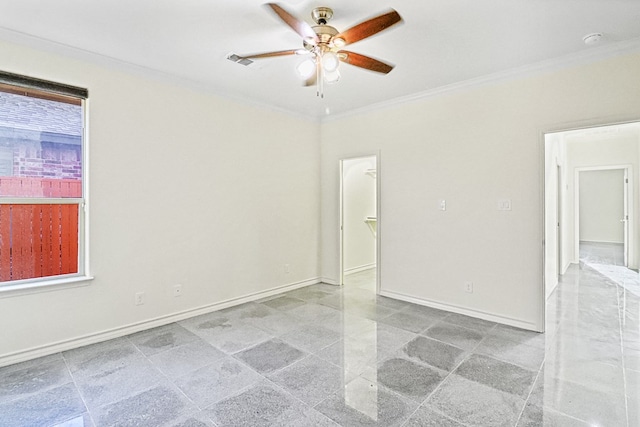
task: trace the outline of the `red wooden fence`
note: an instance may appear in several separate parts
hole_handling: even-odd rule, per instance
[[[78,272],[78,204],[2,204],[0,198],[0,282],[74,273]],[[81,197],[82,185],[80,180],[60,180],[24,177],[0,177],[0,196],[53,198],[60,197]]]
[[[78,198],[82,196],[82,181],[69,179],[51,179],[32,177],[0,177],[0,196],[11,197],[29,197],[52,198]]]

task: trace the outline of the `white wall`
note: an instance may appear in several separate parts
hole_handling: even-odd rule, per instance
[[[623,188],[624,170],[612,170],[583,171],[579,173],[579,241],[618,243],[623,243],[624,226],[620,221],[624,215],[624,192]]]
[[[630,55],[538,76],[431,98],[390,109],[318,124],[222,99],[215,96],[53,54],[0,42],[3,70],[85,87],[90,90],[91,244],[93,282],[89,286],[0,299],[0,321],[4,326],[0,347],[0,364],[24,355],[59,348],[102,331],[121,331],[131,326],[285,285],[316,279],[320,264],[322,276],[336,281],[339,276],[339,160],[381,150],[382,234],[382,291],[387,294],[534,329],[542,325],[543,155],[542,132],[564,128],[636,119],[640,108],[640,55]],[[171,298],[169,289],[176,282],[184,285],[183,297]],[[141,307],[133,304],[134,292],[147,292],[147,303]],[[497,211],[498,199],[512,199],[512,211]],[[475,282],[474,294],[464,293],[462,283],[467,280]],[[438,211],[437,200],[447,199],[447,211]],[[292,272],[285,276],[283,266],[290,263]]]
[[[371,112],[326,122],[323,127],[322,149],[322,276],[335,279],[338,275],[338,159],[381,149],[380,269],[382,293],[533,329],[542,328],[543,282],[543,203],[544,167],[542,133],[558,129],[635,119],[640,111],[640,55],[634,54],[536,76],[425,99],[382,111]],[[498,199],[512,200],[512,211],[497,211]],[[464,281],[474,281],[474,293],[464,293]],[[447,211],[438,210],[438,199],[447,199]]]
[[[575,263],[579,262],[579,255],[577,245],[577,239],[574,219],[579,207],[575,206],[575,182],[576,170],[580,168],[591,168],[614,167],[625,165],[629,165],[631,172],[631,187],[633,203],[630,207],[630,213],[632,217],[630,223],[629,268],[638,268],[638,243],[640,238],[638,228],[633,220],[637,218],[636,214],[640,206],[640,164],[638,163],[640,147],[639,129],[631,132],[618,132],[587,134],[577,133],[565,137],[568,176],[567,189],[567,227],[565,227],[567,234],[565,241],[571,243],[564,246],[566,258]]]
[[[105,331],[121,328],[283,286],[317,279],[319,271],[319,124],[294,117],[233,102],[208,94],[54,54],[0,42],[2,70],[89,88],[90,136],[90,241],[92,273],[96,278],[88,286],[28,295],[0,298],[0,322],[3,326],[0,342],[0,364],[19,359],[30,349],[46,352],[60,347],[46,347]],[[183,295],[177,299],[170,295],[171,285],[183,284]],[[146,304],[134,306],[134,292],[146,292]],[[284,263],[291,265],[291,273],[284,274]]]
[[[376,168],[376,156],[343,160],[343,201],[344,249],[344,267],[345,273],[375,265],[376,256],[375,237],[370,228],[364,220],[368,216],[376,217],[376,177],[364,172]]]

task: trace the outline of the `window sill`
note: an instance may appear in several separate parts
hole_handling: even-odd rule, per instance
[[[12,297],[59,290],[85,286],[86,286],[95,278],[92,276],[75,276],[60,278],[50,278],[31,282],[14,284],[0,284],[0,298]]]

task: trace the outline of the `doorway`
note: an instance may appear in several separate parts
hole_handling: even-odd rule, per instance
[[[629,195],[629,177],[631,173],[630,166],[620,167],[589,167],[576,169],[576,216],[575,220],[577,237],[575,241],[580,261],[595,264],[615,265],[629,267],[629,199],[633,196]]]
[[[379,287],[379,202],[379,155],[369,155],[361,157],[342,159],[340,165],[340,286],[363,288],[378,293]]]
[[[640,170],[640,121],[547,133],[544,136],[544,156],[545,168],[544,195],[544,296],[547,300],[557,286],[558,281],[572,264],[583,265],[586,258],[590,268],[625,278],[621,283],[638,282],[637,268],[640,261],[640,229],[637,225],[640,200],[638,174]]]

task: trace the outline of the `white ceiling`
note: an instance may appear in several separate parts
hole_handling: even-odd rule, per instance
[[[350,50],[395,64],[396,68],[386,76],[342,64],[342,78],[337,84],[325,87],[325,99],[315,97],[315,88],[303,88],[294,68],[302,58],[297,56],[263,59],[248,68],[225,59],[229,52],[244,54],[301,47],[300,37],[262,5],[264,0],[18,0],[0,0],[0,38],[66,51],[71,47],[76,55],[84,51],[143,67],[217,93],[314,118],[342,114],[395,100],[412,97],[472,79],[559,63],[568,60],[640,49],[640,0],[366,0],[336,1],[283,0],[279,4],[296,16],[312,24],[309,11],[318,6],[333,7],[335,17],[328,23],[341,31],[394,7],[404,19],[404,23],[368,39],[349,46]],[[582,37],[593,32],[604,33],[602,41],[594,46],[585,46]]]

